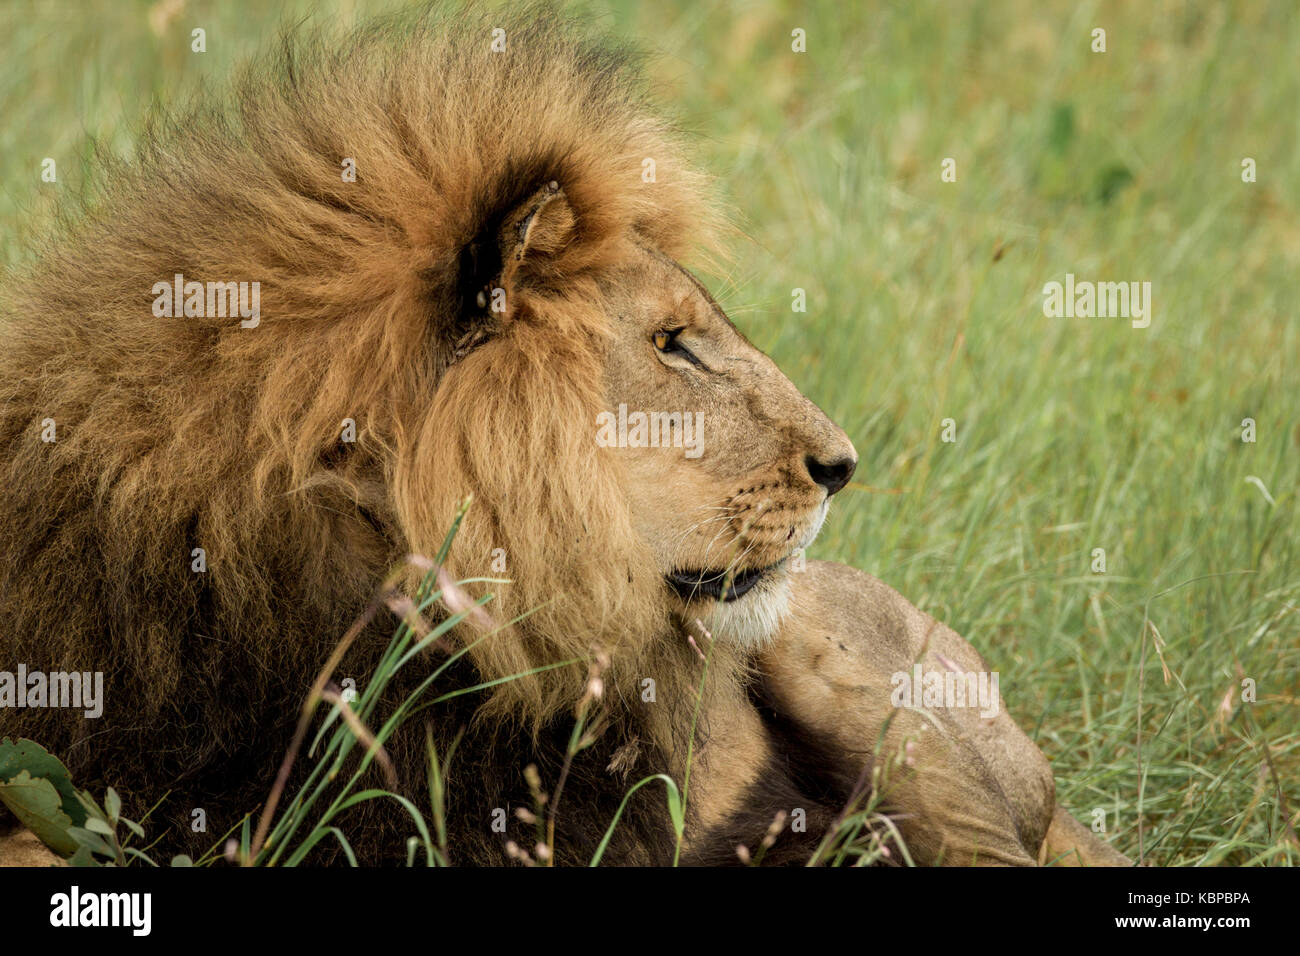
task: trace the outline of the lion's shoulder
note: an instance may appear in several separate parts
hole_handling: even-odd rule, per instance
[[[804,573],[792,574],[791,619],[785,627],[803,630],[824,630],[827,634],[860,636],[862,649],[875,660],[904,668],[911,666],[923,649],[938,652],[966,670],[983,670],[987,667],[979,653],[954,630],[920,609],[887,583],[868,573],[847,565],[824,561],[809,561]]]

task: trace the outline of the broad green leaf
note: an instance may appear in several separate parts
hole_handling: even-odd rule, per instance
[[[97,867],[101,865],[95,858],[90,848],[84,845],[80,845],[67,863],[71,867],[83,868],[88,867]]]
[[[21,771],[26,770],[35,778],[48,779],[60,796],[61,809],[74,825],[82,825],[86,818],[86,812],[79,802],[68,771],[61,761],[35,742],[21,737],[15,741],[5,736],[0,742],[0,784],[12,779]]]
[[[68,828],[69,834],[79,843],[90,848],[93,852],[113,858],[116,856],[113,846],[109,843],[99,834],[84,827],[73,826]]]
[[[0,784],[0,799],[26,828],[54,852],[67,858],[76,852],[78,843],[71,833],[73,821],[63,809],[61,795],[50,780],[33,776],[25,769]]]

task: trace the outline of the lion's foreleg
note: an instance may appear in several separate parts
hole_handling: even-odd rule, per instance
[[[870,758],[880,806],[895,819],[914,860],[926,864],[1035,864],[1055,807],[1054,782],[1046,759],[1001,706],[988,709],[974,706],[895,706],[894,691],[899,673],[909,675],[917,664],[926,672],[987,672],[983,660],[961,636],[924,614],[879,581],[845,566],[814,562],[797,579],[791,618],[757,660],[771,707],[823,747],[830,761],[859,769]]]
[[[1048,832],[1040,850],[1039,861],[1041,865],[1070,866],[1133,866],[1133,861],[1096,836],[1062,807],[1057,806]]]

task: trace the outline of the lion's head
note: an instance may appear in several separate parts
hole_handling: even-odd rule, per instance
[[[615,334],[606,352],[606,425],[621,429],[632,418],[630,439],[610,444],[623,469],[627,502],[637,535],[647,543],[683,617],[701,616],[715,637],[755,645],[773,634],[786,608],[790,559],[811,543],[824,521],[830,497],[846,485],[858,461],[849,439],[734,327],[700,282],[674,260],[649,247],[641,247],[619,271],[608,307],[615,317]]]
[[[461,282],[474,295],[435,400],[439,435],[424,438],[455,457],[432,469],[460,473],[462,490],[478,495],[479,519],[467,522],[474,542],[460,572],[484,574],[490,553],[502,554],[513,587],[529,593],[545,624],[539,631],[526,622],[519,630],[552,645],[562,636],[621,648],[623,657],[646,665],[641,655],[665,629],[699,619],[714,637],[751,650],[774,633],[787,609],[789,560],[812,542],[825,518],[830,497],[849,482],[857,457],[847,437],[735,328],[702,284],[633,221],[605,236],[598,260],[586,247],[582,213],[569,202],[566,185],[553,179],[530,193],[494,223],[495,249],[476,248],[473,262],[488,262],[488,270]],[[575,288],[560,262],[568,255],[598,262]],[[521,656],[508,664],[516,673],[544,663]],[[450,420],[460,424],[455,438],[444,429]],[[510,652],[523,650],[527,642],[510,642]]]

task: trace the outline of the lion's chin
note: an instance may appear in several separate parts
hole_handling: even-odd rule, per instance
[[[714,638],[750,650],[760,650],[775,637],[789,612],[791,589],[787,571],[765,573],[742,595],[729,600],[707,602],[697,600],[690,605],[683,616],[690,625],[697,617]]]
[[[805,551],[817,536],[828,513],[829,498],[823,500],[797,547],[775,564],[760,568],[738,570],[729,577],[722,571],[670,571],[663,578],[683,606],[679,616],[692,629],[697,618],[713,637],[752,651],[760,650],[775,638],[791,609],[790,555]]]

